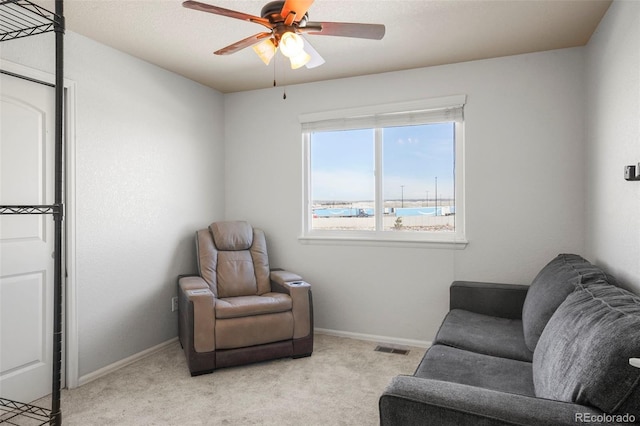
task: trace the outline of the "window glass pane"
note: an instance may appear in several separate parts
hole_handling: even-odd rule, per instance
[[[310,163],[312,217],[311,229],[340,230],[375,230],[374,210],[375,206],[374,147],[374,129],[357,130],[322,132],[315,132],[310,135]]]
[[[383,167],[384,231],[439,231],[450,232],[455,231],[454,215],[455,211],[454,194],[455,122],[383,128]]]

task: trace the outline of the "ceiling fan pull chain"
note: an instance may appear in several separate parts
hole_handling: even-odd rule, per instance
[[[277,60],[274,60],[273,63],[273,76],[274,78],[273,83],[273,87],[275,87],[277,86],[276,79],[276,66]]]
[[[283,79],[285,82],[284,86],[283,87],[283,100],[286,100],[287,96],[286,95],[286,75],[287,67],[285,66],[283,66]]]
[[[276,74],[276,66],[277,60],[274,60],[273,63],[274,74],[273,87],[277,87]],[[286,95],[286,86],[283,86],[283,100],[286,100],[287,96]],[[284,70],[283,72],[283,77],[284,75]],[[284,69],[286,70],[286,66]]]

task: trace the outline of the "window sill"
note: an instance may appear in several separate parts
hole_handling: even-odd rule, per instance
[[[401,236],[392,234],[388,235],[383,234],[367,235],[363,235],[351,234],[341,235],[333,233],[314,233],[299,236],[298,239],[302,244],[335,245],[353,245],[376,246],[401,247],[413,247],[443,249],[452,249],[461,250],[466,248],[468,242],[465,238],[446,236],[430,235],[427,239],[425,236],[413,234],[405,234]]]

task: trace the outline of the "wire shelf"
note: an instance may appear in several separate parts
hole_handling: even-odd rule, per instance
[[[54,31],[57,24],[62,24],[62,18],[55,14],[27,0],[2,0],[0,3],[0,42],[13,39]]]
[[[0,205],[0,215],[21,214],[60,214],[62,211],[62,206],[55,204],[53,205]]]
[[[51,410],[36,406],[15,401],[0,397],[0,424],[25,426],[48,425],[50,422],[51,414]]]

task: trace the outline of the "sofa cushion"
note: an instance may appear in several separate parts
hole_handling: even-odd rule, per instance
[[[577,290],[566,298],[549,321],[534,352],[533,373],[536,396],[544,398],[593,406],[611,414],[631,414],[640,418],[640,369],[629,365],[629,358],[640,355],[640,297],[625,290],[601,281],[590,285],[579,285]]]
[[[436,336],[434,343],[494,356],[530,362],[532,361],[533,354],[527,347],[524,340],[522,322],[521,320],[500,318],[459,309],[453,309],[446,316]]]
[[[547,323],[557,308],[576,287],[580,283],[586,284],[600,279],[607,280],[604,272],[580,256],[573,254],[560,254],[543,268],[534,279],[528,291],[523,307],[522,318],[525,343],[530,350],[534,351],[541,335]]]
[[[429,348],[414,375],[421,378],[453,382],[497,391],[530,396],[535,396],[532,375],[532,364],[528,362],[496,357],[436,344]]]

